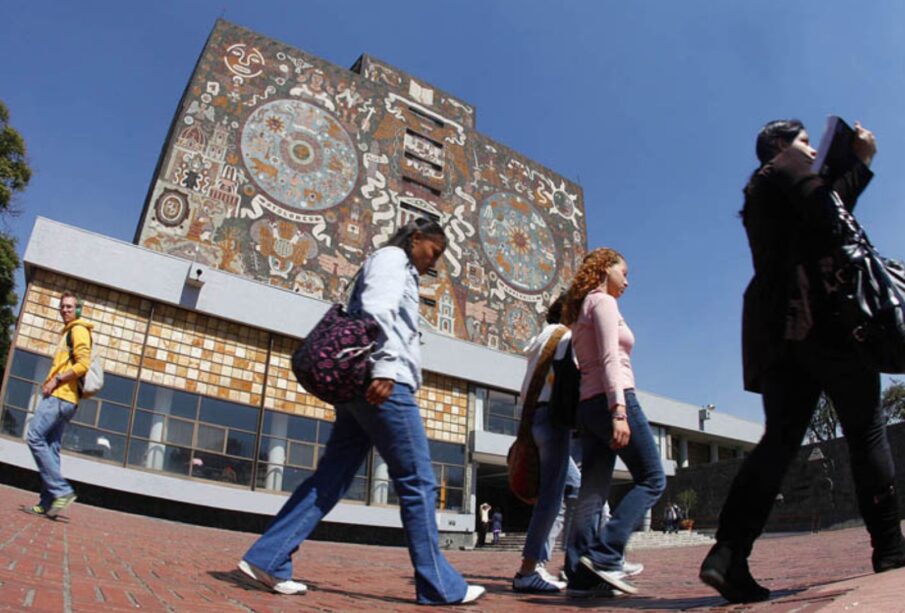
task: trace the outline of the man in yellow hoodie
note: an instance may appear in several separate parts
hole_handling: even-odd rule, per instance
[[[75,414],[80,397],[80,381],[90,367],[91,343],[91,331],[93,324],[81,318],[81,303],[76,295],[67,291],[60,296],[60,312],[64,328],[49,371],[42,388],[43,396],[30,423],[26,440],[37,465],[42,482],[40,502],[30,510],[35,513],[55,517],[75,501],[76,496],[72,487],[62,476],[60,460],[60,447],[65,426]]]

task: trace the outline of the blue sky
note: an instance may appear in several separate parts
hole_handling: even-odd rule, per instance
[[[6,222],[23,249],[37,214],[131,241],[154,169],[176,107],[215,19],[222,17],[348,68],[365,51],[476,105],[478,130],[577,181],[584,187],[590,247],[612,246],[627,256],[631,285],[620,306],[638,338],[633,360],[640,388],[749,419],[761,420],[760,397],[742,391],[740,348],[741,295],[751,275],[750,257],[738,212],[742,186],[756,164],[753,144],[757,129],[769,119],[793,116],[804,120],[816,142],[829,113],[860,121],[877,134],[879,149],[873,168],[878,175],[860,202],[858,215],[884,255],[905,256],[901,230],[905,225],[905,46],[902,35],[905,5],[899,2],[685,0],[680,2],[541,1],[255,1],[59,2],[0,0],[0,97],[11,110],[13,125],[26,137],[34,178],[17,203],[23,214]]]

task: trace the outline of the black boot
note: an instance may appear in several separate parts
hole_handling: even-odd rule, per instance
[[[718,542],[712,548],[702,563],[699,576],[704,583],[714,588],[728,601],[732,603],[740,603],[764,601],[768,599],[770,594],[769,590],[758,584],[750,573],[747,561],[747,557],[744,553],[735,551],[725,542]]]
[[[864,514],[865,523],[871,536],[871,543],[873,548],[872,559],[873,570],[878,573],[897,568],[905,567],[905,543],[900,527],[899,510],[895,487],[891,485],[870,501]]]

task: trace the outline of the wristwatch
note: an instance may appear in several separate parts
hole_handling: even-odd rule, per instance
[[[62,384],[62,380],[60,375],[58,373],[54,378],[55,381],[57,386],[61,385]]]

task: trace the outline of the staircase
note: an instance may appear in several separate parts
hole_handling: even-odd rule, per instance
[[[627,547],[628,551],[637,550],[682,547],[702,545],[712,545],[714,541],[712,536],[686,530],[681,530],[676,533],[665,534],[659,531],[635,532],[632,536]],[[492,535],[488,533],[486,551],[514,551],[521,552],[524,546],[526,534],[522,532],[515,533],[509,532],[501,536],[499,545],[492,545]]]

